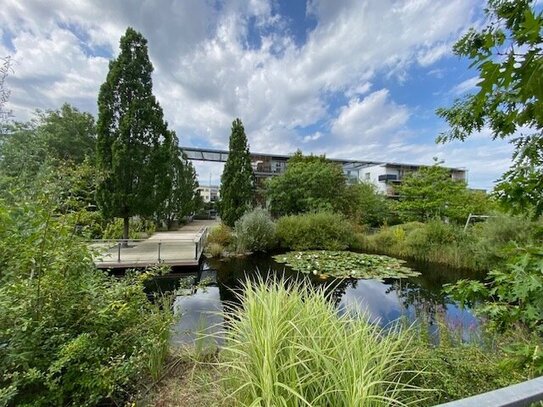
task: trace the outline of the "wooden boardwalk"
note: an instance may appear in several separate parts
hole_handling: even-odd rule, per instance
[[[101,240],[93,241],[91,245],[95,252],[94,261],[97,267],[102,269],[146,267],[158,264],[163,264],[173,266],[194,266],[198,265],[205,243],[208,231],[217,221],[198,220],[184,226],[177,231],[157,232],[147,239],[141,240]]]

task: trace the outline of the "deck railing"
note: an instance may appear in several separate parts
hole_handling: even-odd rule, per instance
[[[114,239],[92,240],[91,245],[96,251],[95,261],[98,265],[103,264],[111,264],[116,263],[120,265],[124,263],[136,264],[175,263],[185,261],[198,261],[204,249],[208,234],[208,228],[204,227],[193,237],[170,239]]]
[[[195,244],[195,259],[199,259],[204,249],[206,244],[209,231],[209,227],[203,227],[198,233],[198,234],[194,240]]]

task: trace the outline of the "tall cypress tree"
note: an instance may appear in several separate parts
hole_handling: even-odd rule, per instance
[[[152,216],[162,201],[168,196],[171,188],[171,179],[166,174],[171,161],[171,152],[172,136],[163,118],[163,111],[152,93],[152,75],[153,67],[149,59],[146,39],[132,28],[128,28],[120,41],[120,52],[117,58],[110,61],[108,75],[100,89],[98,101],[97,142],[97,164],[100,174],[97,190],[97,203],[106,216],[124,218],[124,239],[128,238],[129,218],[136,215],[145,216]]]
[[[176,220],[180,221],[187,215],[198,209],[198,199],[199,195],[196,190],[199,186],[195,169],[184,153],[179,149],[177,136],[172,131],[173,140],[172,161],[168,175],[171,180],[171,192],[166,200],[163,201],[157,211],[157,220],[165,222],[169,230]]]
[[[229,226],[233,226],[236,221],[240,218],[251,205],[253,194],[254,177],[247,140],[242,122],[238,117],[232,124],[231,135],[229,141],[229,153],[221,179],[221,187],[220,191],[221,201],[219,206],[222,221]]]

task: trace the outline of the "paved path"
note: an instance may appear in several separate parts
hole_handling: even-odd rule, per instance
[[[91,245],[100,252],[95,257],[95,263],[98,268],[114,268],[145,267],[159,263],[174,266],[191,266],[198,265],[202,250],[200,238],[206,228],[211,228],[218,221],[196,220],[175,231],[157,232],[148,239],[129,241],[127,246],[125,247],[117,241],[97,241]]]

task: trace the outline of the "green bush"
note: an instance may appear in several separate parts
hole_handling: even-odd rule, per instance
[[[131,274],[121,280],[95,268],[85,244],[73,238],[73,228],[50,215],[54,211],[45,199],[34,204],[19,205],[16,209],[7,208],[0,203],[0,271],[0,364],[2,371],[0,378],[0,405],[58,406],[63,405],[91,406],[106,402],[121,404],[141,386],[140,381],[158,377],[167,351],[172,317],[168,304],[155,304],[150,302],[143,290],[143,284],[149,274]]]
[[[144,239],[152,235],[156,230],[156,225],[153,221],[149,220],[134,218],[130,218],[129,235],[129,239]],[[103,239],[123,239],[123,220],[119,218],[116,218],[107,224],[103,232]]]
[[[236,251],[241,253],[249,251],[252,252],[266,252],[275,248],[277,244],[276,231],[276,226],[268,211],[260,208],[256,208],[251,211],[244,214],[235,224],[234,230],[236,243]]]
[[[73,226],[77,235],[87,238],[94,239],[101,239],[103,236],[105,222],[101,213],[97,211],[80,210],[80,211],[67,214],[63,216],[69,224]]]
[[[287,249],[296,250],[309,250],[313,249],[334,250],[345,250],[354,242],[354,234],[352,226],[342,215],[328,212],[319,212],[317,213],[311,213],[287,216],[280,218],[277,223],[277,236],[282,247]]]
[[[206,250],[206,254],[210,256],[210,257],[214,257],[219,258],[223,256],[225,249],[221,244],[217,243],[209,243],[207,246]]]
[[[413,222],[391,227],[383,227],[376,233],[363,236],[358,236],[357,245],[359,249],[373,252],[444,264],[454,267],[465,268],[476,270],[487,270],[495,265],[502,263],[506,257],[504,249],[513,242],[528,242],[536,240],[539,224],[526,220],[502,216],[473,226],[465,232],[461,226],[450,224],[437,220],[433,220],[426,223]]]
[[[221,364],[226,371],[225,381],[236,405],[295,406],[341,406],[355,407],[367,405],[376,406],[405,405],[419,389],[402,382],[404,364],[413,357],[409,333],[392,327],[385,331],[367,321],[364,315],[346,313],[339,315],[335,306],[326,296],[323,291],[304,284],[291,284],[287,289],[284,281],[277,281],[267,284],[261,281],[253,285],[247,281],[244,293],[239,296],[243,306],[232,311],[228,318],[231,322],[221,354]]]
[[[431,406],[468,397],[508,386],[526,379],[516,370],[506,368],[504,363],[505,359],[504,355],[495,350],[486,350],[477,344],[457,344],[451,345],[443,344],[437,345],[421,342],[416,347],[416,357],[412,359],[410,365],[407,370],[422,371],[426,372],[415,377],[412,383],[423,388],[435,390],[421,394],[424,398],[415,404],[419,406]]]
[[[224,247],[228,247],[233,241],[233,236],[231,228],[222,223],[211,229],[208,235],[207,240],[208,244],[216,243]]]

